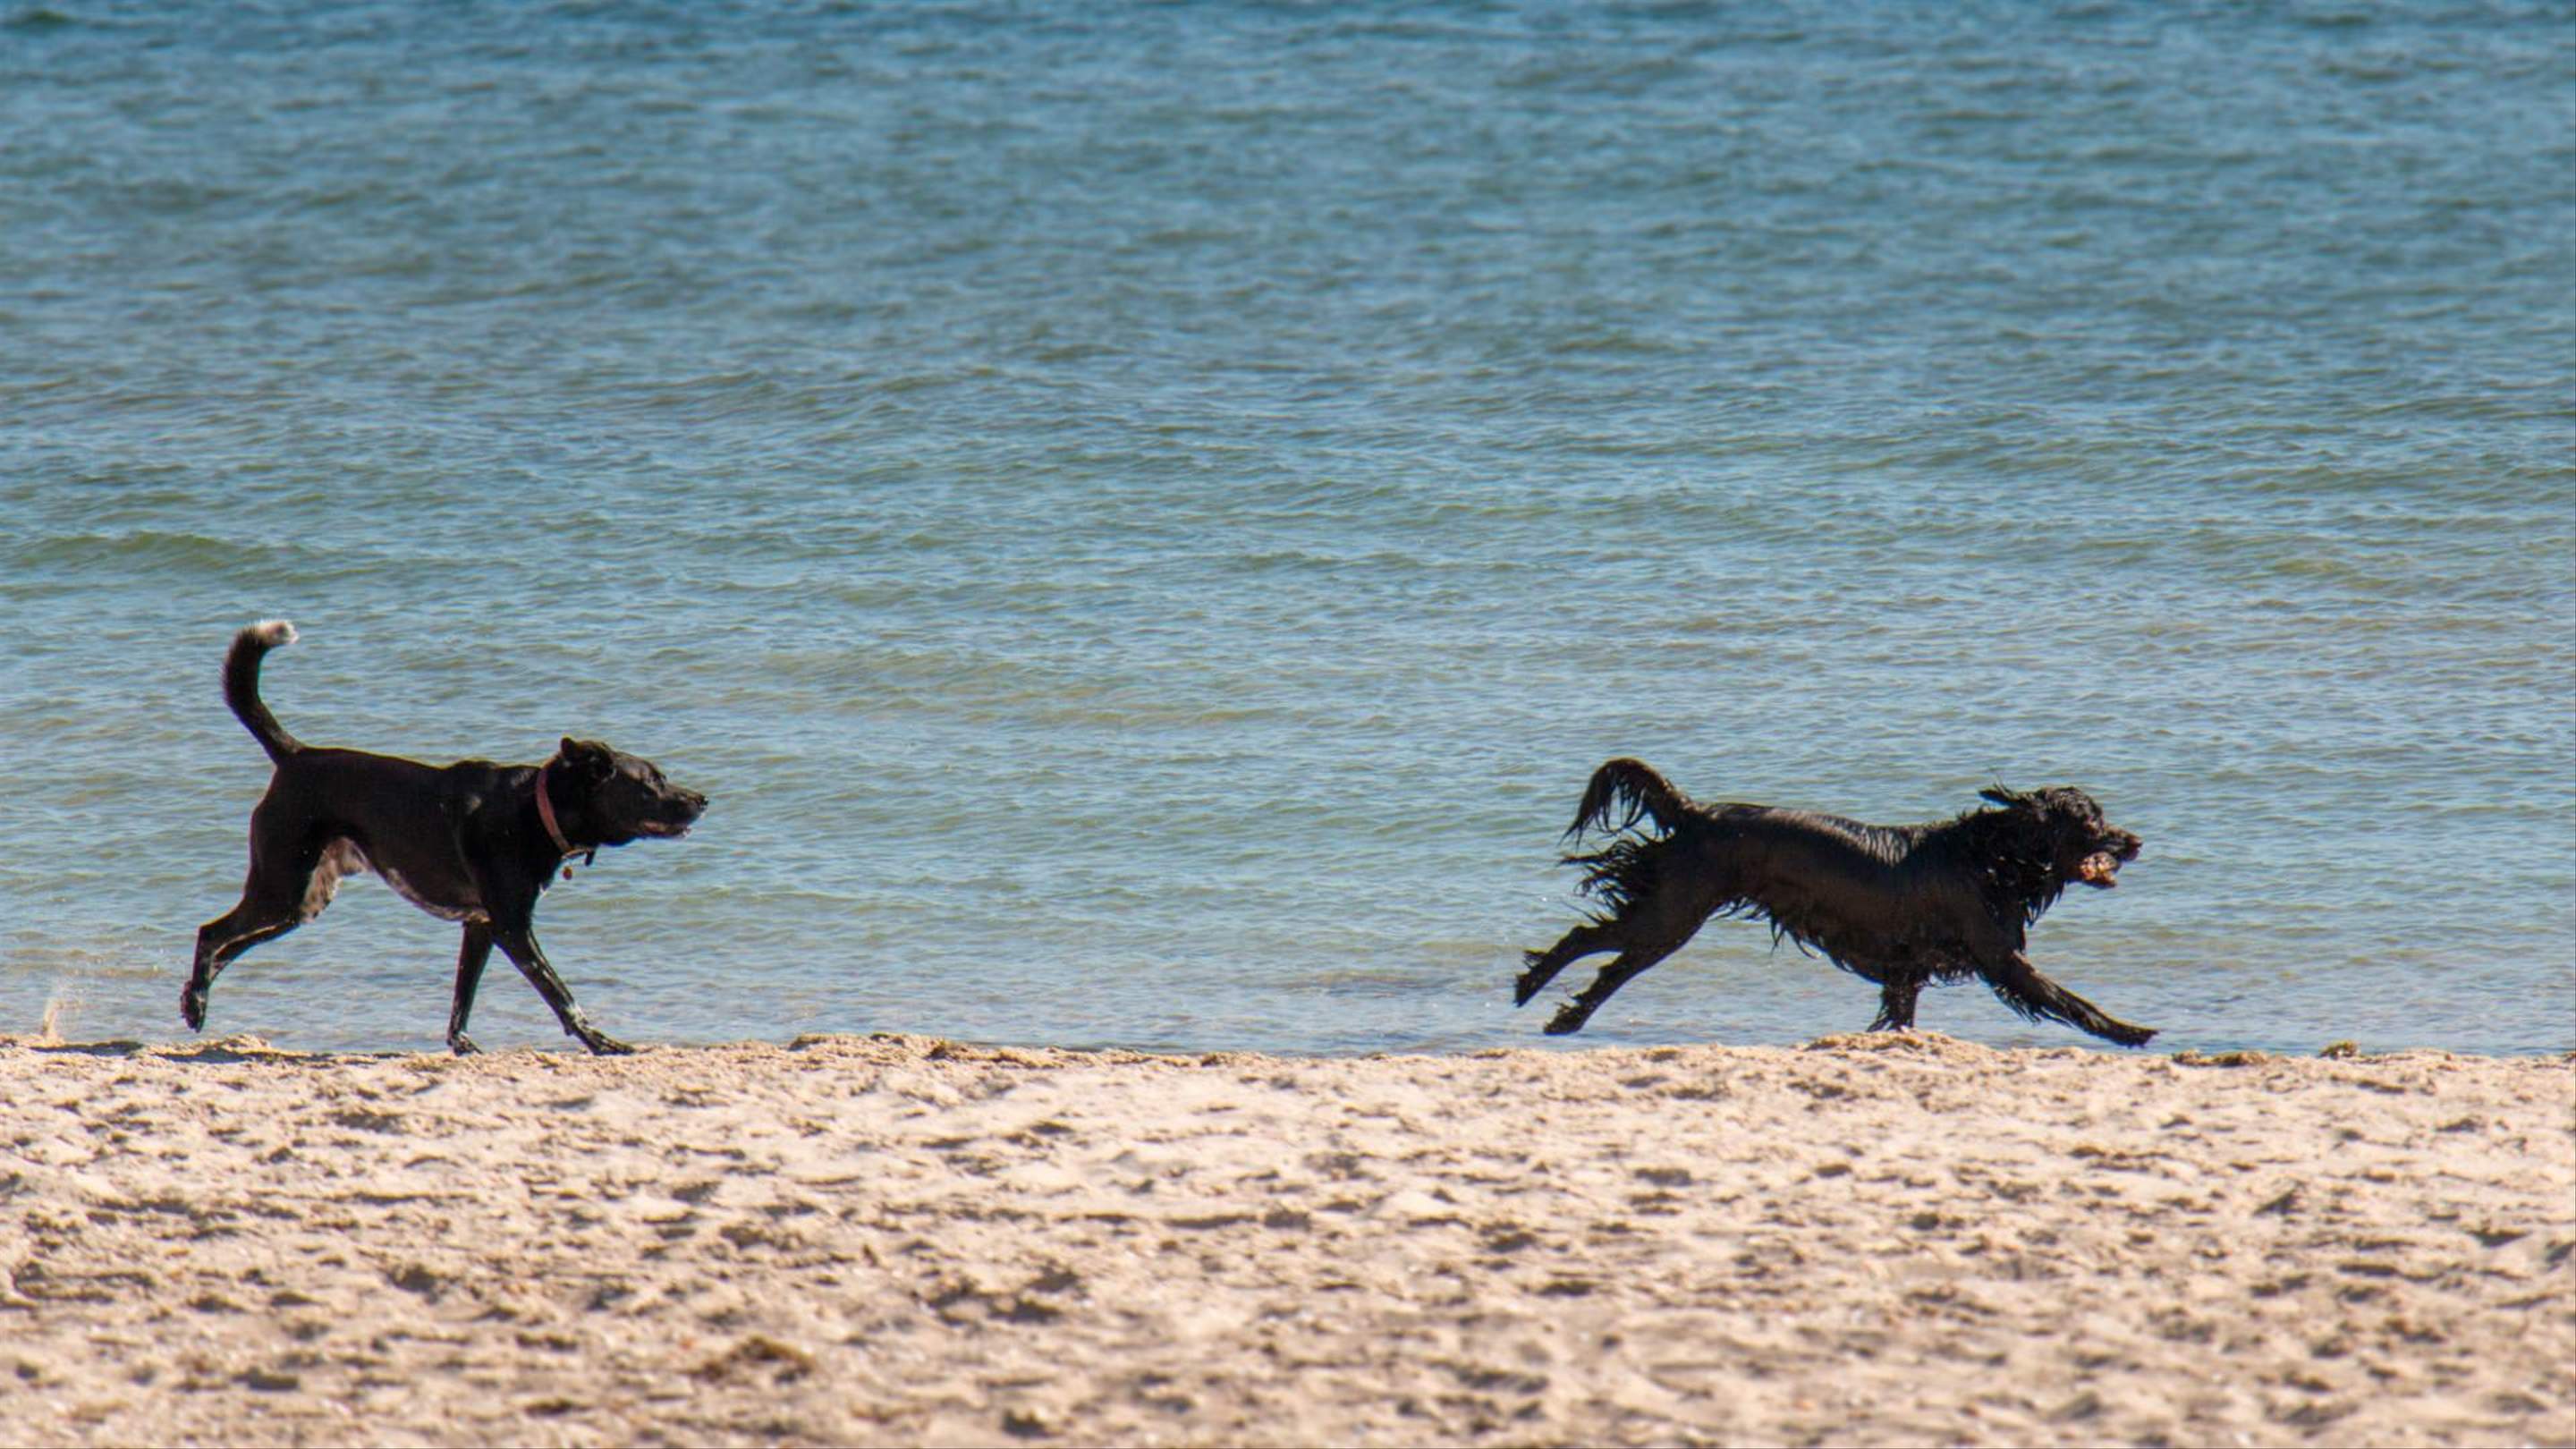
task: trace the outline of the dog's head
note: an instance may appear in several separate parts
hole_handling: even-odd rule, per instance
[[[686,834],[706,808],[707,796],[672,784],[651,761],[616,750],[603,742],[562,738],[551,772],[563,781],[570,813],[577,812],[584,834],[603,846],[623,845],[639,838],[676,838]]]
[[[2102,890],[2115,887],[2119,868],[2140,854],[2141,837],[2110,825],[2097,802],[2087,792],[2071,786],[2051,787],[2025,793],[1997,787],[1981,791],[1981,796],[2004,809],[2029,852],[2037,857],[2057,887],[2076,881]]]

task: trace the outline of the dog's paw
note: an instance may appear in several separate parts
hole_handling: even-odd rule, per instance
[[[638,1051],[635,1046],[593,1031],[582,1038],[584,1044],[594,1055],[630,1055]]]
[[[1574,1034],[1584,1026],[1590,1013],[1573,1004],[1567,1004],[1551,1019],[1544,1029],[1544,1034],[1552,1036]]]
[[[462,1033],[452,1033],[447,1040],[453,1054],[460,1057],[481,1054],[483,1049],[468,1036]]]
[[[183,989],[180,1001],[180,1011],[184,1023],[191,1031],[203,1031],[206,1015],[206,999],[203,992],[192,988]]]

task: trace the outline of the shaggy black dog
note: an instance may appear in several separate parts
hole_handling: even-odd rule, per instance
[[[1529,952],[1514,993],[1524,1005],[1567,965],[1588,955],[1618,954],[1546,1027],[1548,1035],[1576,1032],[1618,988],[1683,946],[1711,915],[1753,918],[1882,988],[1882,1007],[1871,1029],[1909,1028],[1922,985],[1978,976],[2010,1007],[2029,1019],[2051,1018],[2123,1045],[2141,1046],[2155,1031],[2119,1021],[2038,973],[2024,953],[2027,930],[2071,882],[2112,888],[2119,867],[2139,854],[2140,837],[2108,825],[2095,800],[2078,788],[1980,792],[1993,805],[1936,825],[1876,826],[1838,817],[1746,804],[1700,805],[1641,761],[1611,759],[1594,774],[1565,839],[1577,842],[1588,829],[1614,838],[1598,853],[1565,857],[1586,871],[1582,889],[1606,907],[1544,952]]]

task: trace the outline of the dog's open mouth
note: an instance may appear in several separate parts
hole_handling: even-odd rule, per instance
[[[690,831],[691,823],[668,823],[655,821],[642,823],[638,828],[638,833],[647,837],[676,839],[686,836]]]
[[[2097,851],[2086,856],[2077,864],[2077,878],[2084,883],[2099,888],[2112,888],[2116,886],[2120,860],[2109,851]]]

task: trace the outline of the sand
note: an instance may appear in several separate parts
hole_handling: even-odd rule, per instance
[[[275,1053],[249,1037],[184,1050],[0,1039],[0,1409],[12,1443],[174,1443],[2562,1443],[2576,1433],[2576,1064],[2418,1053],[2346,1060],[2000,1051],[1906,1033],[1829,1039],[1806,1049],[1674,1048],[1331,1060],[973,1048],[915,1038],[826,1038],[605,1059],[517,1050],[481,1058]]]

